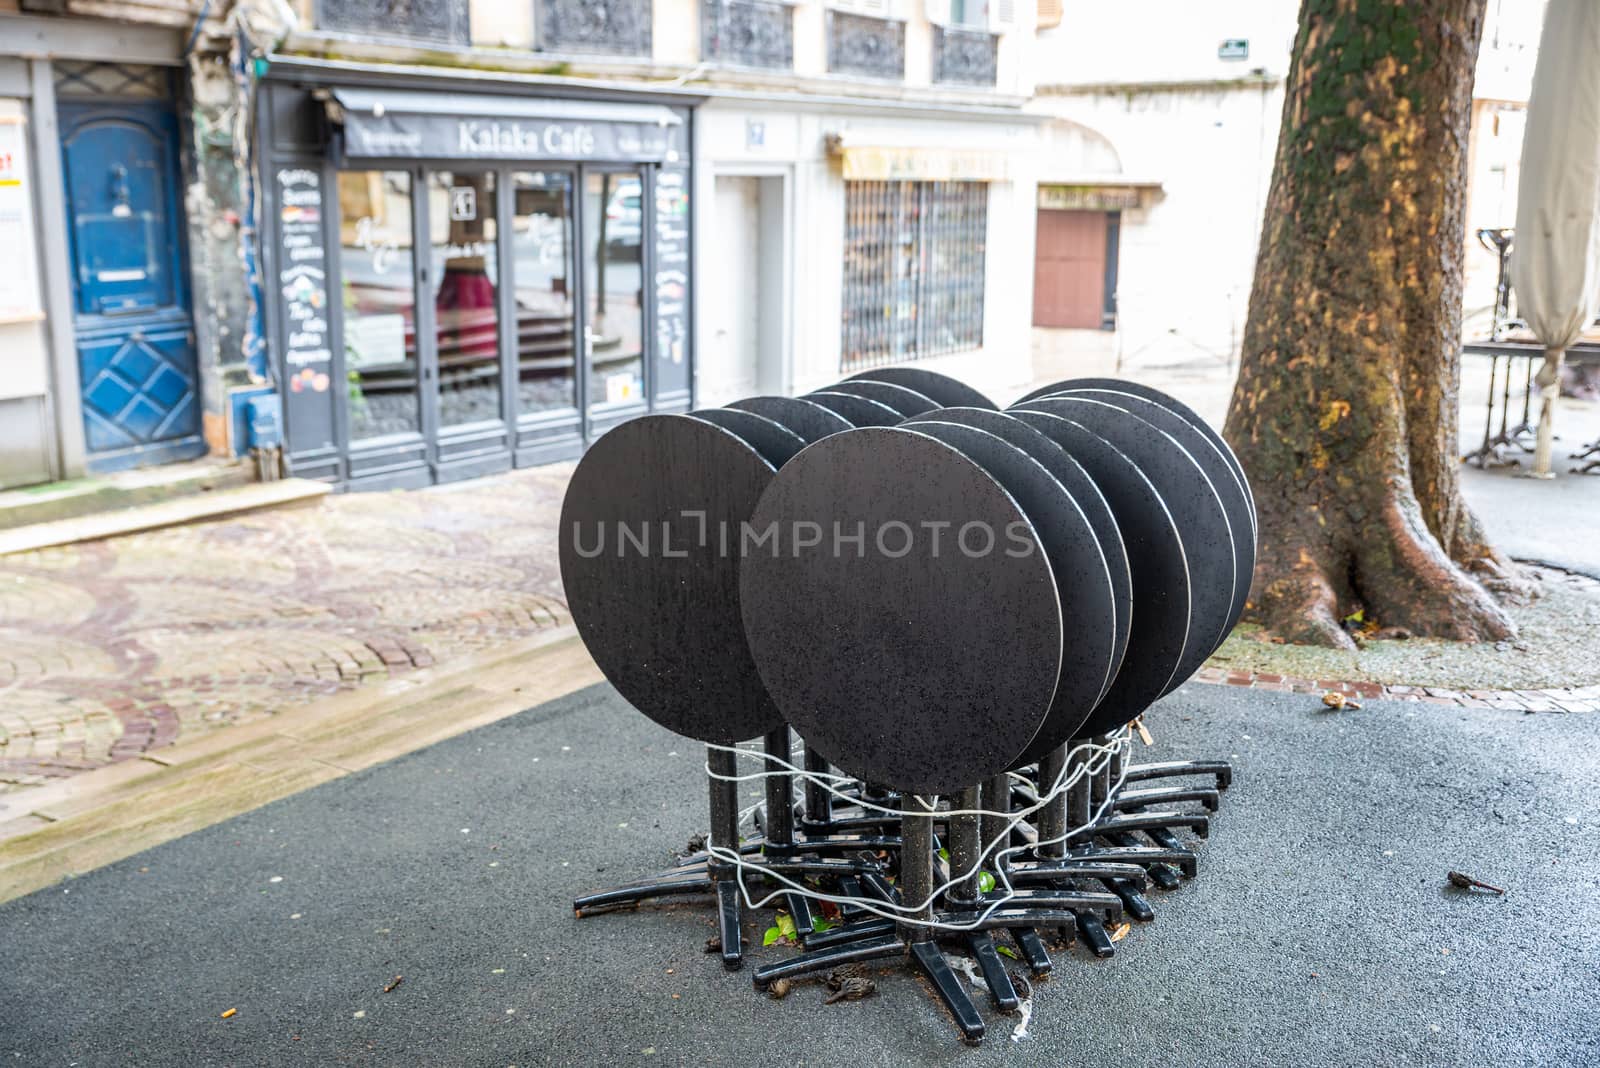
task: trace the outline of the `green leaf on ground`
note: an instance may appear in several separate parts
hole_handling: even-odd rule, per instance
[[[988,893],[994,890],[996,883],[994,876],[985,870],[980,870],[978,878],[979,891],[983,893]]]
[[[1018,959],[1016,952],[1008,946],[1002,944],[996,946],[997,952],[1009,958],[1014,960]]]
[[[776,926],[771,926],[765,932],[763,938],[763,946],[770,946],[779,940],[782,936],[780,929]]]
[[[835,922],[828,919],[822,916],[817,916],[813,918],[812,927],[814,933],[823,933],[831,929],[836,926]]]

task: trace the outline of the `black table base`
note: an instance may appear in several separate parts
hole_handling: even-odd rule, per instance
[[[986,1027],[967,978],[951,968],[946,951],[973,959],[994,1011],[1013,1012],[1022,998],[1003,958],[1010,955],[1039,980],[1054,969],[1047,941],[1064,949],[1080,942],[1094,958],[1111,958],[1123,919],[1148,922],[1156,915],[1149,888],[1170,889],[1198,873],[1198,855],[1185,841],[1205,837],[1233,771],[1226,761],[1178,761],[1125,765],[1116,756],[1015,827],[1003,843],[1006,820],[998,814],[1035,801],[1057,778],[1077,741],[1054,752],[1031,771],[1031,784],[1002,775],[950,798],[951,809],[989,811],[983,818],[957,814],[860,783],[837,794],[805,781],[802,809],[793,810],[793,775],[771,775],[758,821],[763,832],[739,842],[733,753],[709,749],[710,846],[739,853],[738,867],[711,851],[696,852],[653,877],[578,897],[573,904],[578,917],[662,901],[704,896],[716,904],[721,960],[730,971],[743,965],[742,917],[746,900],[775,896],[769,907],[788,911],[802,951],[754,970],[756,989],[862,962],[899,960],[926,979],[967,1043],[981,1042]],[[977,875],[956,884],[914,915],[886,907],[924,901],[955,872],[977,872],[980,857],[1003,846],[1013,859],[987,863],[1009,887],[982,891]],[[784,888],[767,874],[813,880],[827,891],[864,902],[840,906],[839,920],[818,931],[819,903]],[[767,753],[789,758],[789,732],[785,728],[766,737]],[[805,768],[827,774],[827,763],[808,751]],[[1147,784],[1179,776],[1209,779],[1204,783]],[[861,802],[900,809],[897,815],[862,807]],[[863,905],[873,900],[886,906],[882,916]],[[934,928],[906,920],[930,921],[951,926]]]

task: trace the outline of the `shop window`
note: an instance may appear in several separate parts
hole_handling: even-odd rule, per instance
[[[340,214],[340,261],[349,435],[351,441],[420,430],[419,364],[415,330],[416,304],[413,263],[411,174],[403,171],[343,171],[337,176]]]
[[[518,386],[518,411],[524,414],[576,408],[576,361],[573,289],[574,240],[571,175],[564,172],[534,171],[513,174],[512,275],[517,322]]]
[[[427,176],[430,240],[430,269],[427,276],[432,282],[438,369],[440,426],[447,427],[501,418],[499,283],[495,174],[491,172],[430,171]]]
[[[649,57],[651,53],[651,33],[652,9],[651,0],[537,0],[537,23],[539,48],[546,51]]]
[[[317,27],[324,30],[367,36],[394,37],[453,45],[470,44],[470,25],[467,0],[317,0]]]
[[[847,181],[846,200],[841,371],[845,372],[980,348],[983,342],[987,184],[976,182]]]
[[[585,298],[587,306],[587,346],[589,354],[589,400],[593,407],[644,403],[642,246],[644,225],[642,174],[637,170],[586,174],[583,192],[583,226],[589,253],[585,258]]]
[[[793,65],[793,9],[790,4],[773,0],[704,0],[702,6],[703,55],[706,59],[737,66],[789,70]]]
[[[828,14],[828,63],[830,72],[889,79],[903,79],[905,64],[905,27],[903,22],[830,10]]]

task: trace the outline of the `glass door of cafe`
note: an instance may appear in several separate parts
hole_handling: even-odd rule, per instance
[[[476,169],[343,170],[339,174],[345,439],[349,449],[352,481],[442,481],[573,456],[609,427],[648,410],[646,281],[650,267],[650,181],[643,168],[542,165]]]
[[[590,442],[617,423],[647,410],[645,286],[648,219],[646,173],[640,168],[585,168],[582,174],[582,211],[585,351],[587,375],[587,435]]]

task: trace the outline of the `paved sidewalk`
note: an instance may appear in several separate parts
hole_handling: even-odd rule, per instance
[[[1594,1065],[1600,1053],[1600,898],[1593,861],[1600,848],[1600,719],[1374,702],[1361,712],[1327,713],[1314,698],[1187,685],[1152,711],[1153,758],[1229,755],[1238,768],[1193,882],[1153,896],[1157,922],[1135,926],[1109,962],[1062,950],[1055,974],[1038,987],[1029,1040],[1010,1042],[1013,1020],[983,1008],[991,1033],[981,1050],[965,1050],[921,984],[900,970],[880,977],[879,996],[829,1007],[814,982],[771,1002],[700,949],[713,928],[711,909],[694,903],[573,920],[572,895],[657,869],[706,820],[700,753],[693,745],[654,726],[601,685],[298,795],[0,908],[0,1061],[21,1064],[136,1065],[421,1064],[450,1065],[781,1064]],[[1508,887],[1503,898],[1448,889],[1450,868]],[[756,948],[747,968],[788,951]]]
[[[319,507],[283,510],[0,558],[0,794],[140,754],[221,725],[251,721],[345,690],[525,638],[565,621],[555,546],[556,517],[570,465],[562,464],[422,491],[336,496]]]

